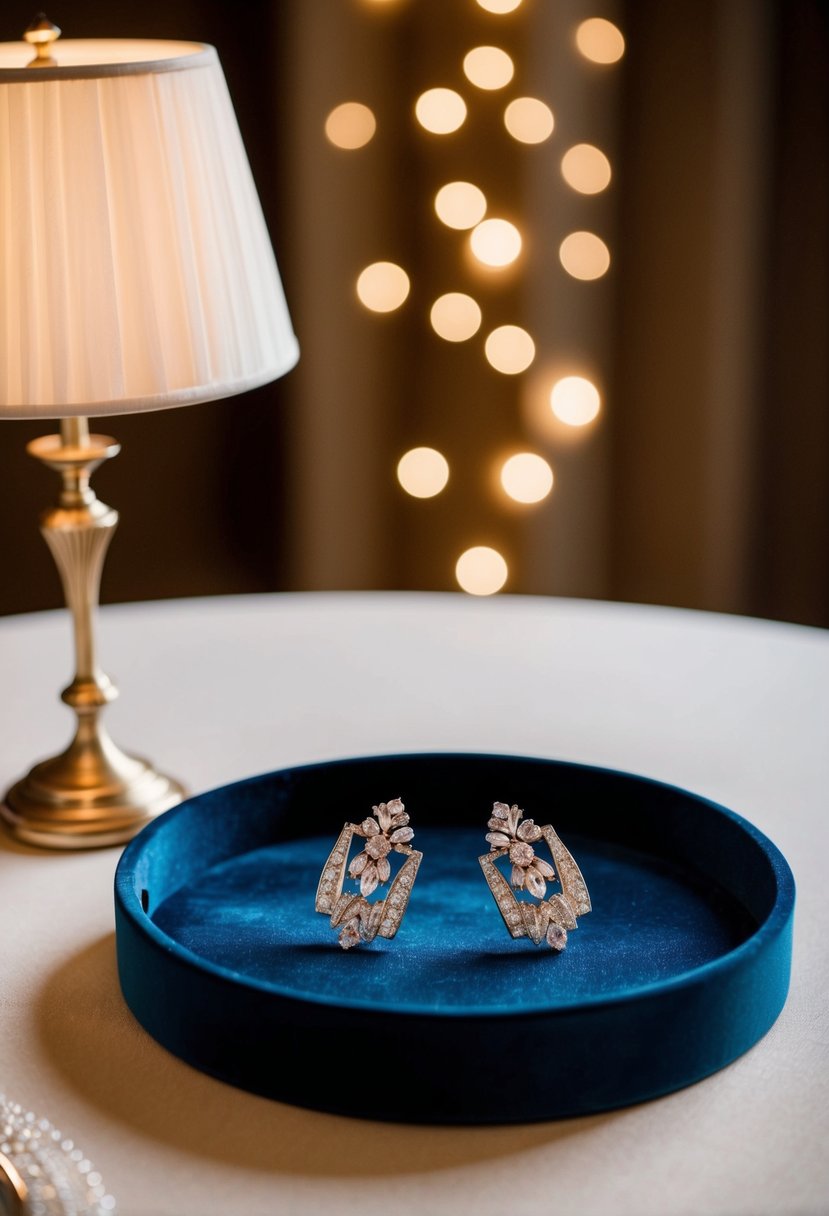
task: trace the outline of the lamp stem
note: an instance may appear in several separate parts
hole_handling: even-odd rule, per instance
[[[61,420],[61,434],[64,446],[73,447],[81,447],[89,445],[89,429],[88,420],[85,416],[66,417]]]
[[[179,783],[155,771],[146,760],[126,754],[114,744],[99,718],[104,707],[118,696],[116,687],[97,664],[94,627],[103,562],[118,521],[118,512],[99,501],[90,486],[91,473],[104,461],[116,456],[121,447],[107,436],[90,435],[85,417],[63,420],[60,433],[30,442],[28,451],[62,476],[62,488],[57,506],[41,515],[41,531],[55,559],[73,622],[76,659],[76,675],[61,695],[77,716],[74,739],[63,753],[39,764],[9,791],[0,812],[20,838],[27,842],[61,848],[84,848],[118,843],[130,838],[152,817],[178,802],[184,793]]]
[[[57,511],[46,512],[41,518],[41,531],[52,553],[59,571],[67,604],[72,615],[76,658],[76,676],[62,698],[80,712],[77,690],[86,689],[85,703],[92,688],[97,691],[96,701],[101,705],[117,696],[117,690],[96,664],[94,620],[99,602],[100,581],[104,560],[118,521],[117,512],[101,503],[90,488],[90,476],[102,459],[108,459],[119,453],[119,445],[111,443],[104,456],[91,460],[89,424],[85,416],[61,419],[62,460],[51,464],[61,473],[63,484]]]

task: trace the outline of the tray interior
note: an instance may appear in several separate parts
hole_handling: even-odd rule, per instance
[[[448,1013],[494,1012],[519,1005],[542,1008],[617,996],[672,978],[724,955],[751,935],[757,922],[732,895],[679,865],[619,846],[572,834],[566,841],[583,870],[596,912],[582,917],[562,954],[509,936],[480,871],[476,855],[488,849],[480,830],[446,827],[418,831],[415,843],[425,854],[404,922],[395,939],[343,952],[326,918],[314,912],[316,883],[332,842],[318,837],[272,844],[232,857],[199,874],[156,908],[153,921],[171,938],[200,957],[239,975],[309,1000]]]

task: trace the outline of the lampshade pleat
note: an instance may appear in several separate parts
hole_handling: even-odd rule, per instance
[[[221,68],[213,49],[196,46],[190,56],[119,69],[5,71],[0,69],[0,412],[13,417],[94,414],[152,409],[227,396],[275,378],[294,365],[298,352],[267,230]]]

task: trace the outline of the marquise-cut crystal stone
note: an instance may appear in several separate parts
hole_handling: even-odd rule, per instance
[[[539,899],[543,899],[546,893],[546,884],[544,879],[533,864],[526,871],[525,886],[532,896]]]
[[[349,874],[354,878],[359,877],[365,869],[369,859],[365,851],[362,851],[354,857],[349,866]]]
[[[377,861],[376,866],[378,877],[380,882],[383,883],[387,882],[390,876],[391,871],[390,864],[387,858],[382,858]]]
[[[373,893],[379,884],[379,881],[376,868],[373,863],[369,863],[363,871],[360,881],[360,888],[362,896],[367,896]]]
[[[497,802],[493,804],[493,816],[499,819],[505,819],[508,817],[510,808],[508,804],[501,802]]]
[[[486,840],[495,848],[503,848],[509,846],[510,842],[510,838],[501,830],[494,830],[486,835]],[[493,821],[489,821],[491,826]]]
[[[396,829],[390,837],[392,844],[406,843],[412,840],[414,836],[414,832],[412,828],[408,826],[403,826]]]

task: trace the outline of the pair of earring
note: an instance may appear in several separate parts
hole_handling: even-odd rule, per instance
[[[400,927],[423,856],[411,843],[414,836],[403,802],[398,798],[372,807],[373,814],[358,824],[346,822],[323,868],[316,895],[315,910],[329,917],[332,928],[339,929],[339,944],[346,950],[376,937],[393,938]],[[512,938],[529,937],[537,946],[545,941],[555,952],[565,949],[569,931],[577,927],[577,918],[591,911],[589,894],[579,867],[550,824],[538,827],[517,805],[495,802],[488,822],[490,851],[478,858],[486,882]],[[371,903],[367,897],[389,882],[388,895]],[[390,857],[393,852],[403,856],[402,864],[392,878]],[[353,838],[363,839],[363,848],[349,861]],[[541,857],[536,848],[543,841],[547,846],[553,863]],[[547,885],[558,879],[561,890],[547,898]],[[359,890],[342,890],[347,878],[359,884]],[[525,891],[532,899],[519,901],[516,893]],[[508,873],[496,864],[504,858]]]

